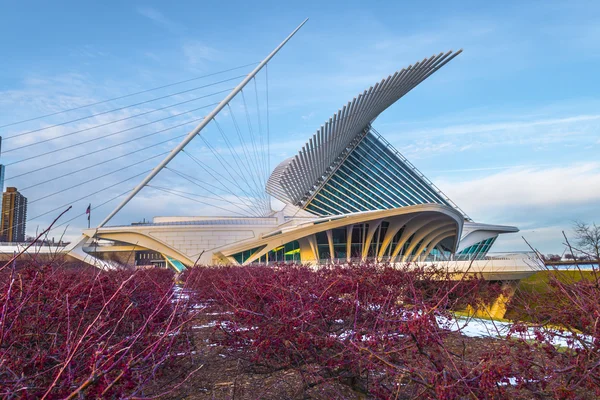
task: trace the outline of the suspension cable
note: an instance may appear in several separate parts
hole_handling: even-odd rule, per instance
[[[168,188],[152,185],[146,185],[146,187],[166,191],[192,196],[204,198],[211,200],[216,200],[221,201],[221,199],[216,198],[195,193],[191,193],[179,190]],[[233,202],[234,201],[229,201],[230,204],[235,204],[241,206],[247,206],[246,204]]]
[[[229,176],[231,179],[231,183],[235,186],[245,195],[249,197],[256,196],[256,192],[250,194],[241,186],[240,182],[243,182],[247,184],[247,180],[245,179],[236,171],[237,179],[232,175],[230,167],[226,161],[215,149],[202,135],[197,135],[203,142],[217,160],[223,169]],[[248,185],[250,192],[253,192],[253,188]],[[192,157],[192,155],[188,152],[188,156]],[[198,159],[197,162],[201,162]]]
[[[219,188],[207,182],[202,181],[195,177],[193,177],[182,172],[169,167],[166,168],[180,177],[197,186],[202,189],[207,191],[212,194],[216,196],[223,201],[228,202],[228,200],[223,197],[219,194],[212,191],[201,185],[202,184],[206,185],[215,189],[220,190]],[[249,210],[255,213],[253,215],[257,215],[255,210],[253,210],[251,204],[247,204],[244,199],[238,197],[241,202],[245,204],[246,209],[238,207],[243,211],[246,212]]]
[[[230,183],[235,185],[235,183],[231,181],[218,172],[213,169],[209,166],[203,163],[188,152],[184,150],[181,151],[184,153],[190,158],[198,165],[216,181],[214,182],[218,182],[224,189],[223,191],[228,193],[234,196],[243,202],[243,200],[234,192],[226,186],[223,182],[224,179]],[[223,179],[217,179],[215,175],[219,176]]]
[[[24,204],[16,208],[18,210],[40,201],[56,195],[57,194],[63,193],[75,188],[97,180],[107,176],[123,170],[143,163],[149,160],[156,158],[165,154],[166,153],[162,153],[125,166],[120,168],[119,169],[96,177],[54,192],[35,199]],[[127,179],[133,179],[132,177]],[[140,175],[138,174],[136,177]],[[98,192],[92,193],[94,194]],[[32,218],[32,220],[36,218]]]
[[[29,205],[56,195],[62,193],[66,192],[73,189],[105,177],[135,166],[156,158],[169,152],[165,152],[153,156],[119,168],[120,169],[115,170],[84,181],[59,190],[36,199],[32,201],[28,202]]]
[[[90,143],[91,142],[95,141],[109,137],[126,132],[142,127],[150,125],[160,121],[168,120],[169,119],[210,107],[215,103],[184,112],[167,117],[144,124],[122,130],[105,135],[93,138],[74,144],[42,153],[22,159],[6,164],[8,166],[20,163],[26,161],[58,152],[67,149]],[[155,132],[155,134],[159,132]]]
[[[147,146],[125,154],[93,164],[89,166],[78,169],[56,177],[44,180],[35,184],[22,188],[23,191],[32,188],[78,173],[98,166],[104,164],[114,161],[121,158],[128,157],[133,154],[155,147],[173,140],[181,137],[185,135],[180,135],[173,138]],[[86,157],[90,153],[76,157],[79,158]],[[68,162],[72,160],[67,160],[59,162],[62,163]],[[37,170],[47,169],[47,167],[43,167]],[[166,155],[169,151],[165,152],[160,155]],[[29,174],[36,171],[31,171],[25,174]],[[14,177],[10,178],[5,179],[7,180],[15,178]],[[105,148],[100,151],[106,150]],[[23,174],[16,176],[22,176]]]
[[[53,141],[80,133],[85,132],[117,123],[132,119],[176,106],[188,103],[227,92],[229,89],[198,97],[188,100],[144,112],[104,123],[100,124],[63,134],[54,136],[48,139],[40,140],[24,145],[6,150],[4,153],[7,153],[34,146],[44,143]],[[172,114],[174,115],[157,120],[130,128],[130,130],[158,122],[181,115],[182,114]],[[197,109],[193,109],[185,113],[197,111]],[[215,103],[210,105],[201,107],[205,108],[215,104]]]
[[[192,120],[180,124],[144,135],[122,142],[106,147],[86,153],[64,160],[53,163],[7,178],[6,180],[14,179],[23,176],[59,165],[94,154],[95,154],[133,142],[164,132],[202,120],[204,117]],[[176,139],[186,136],[187,134],[176,136],[164,141],[156,143],[155,145],[159,145],[170,141]],[[154,146],[154,145],[144,148],[138,150],[143,150]],[[137,150],[130,153],[135,153]]]
[[[251,165],[250,159],[247,148],[243,139],[242,134],[232,109],[229,103],[227,105],[239,140],[242,148],[249,172],[255,165]],[[260,184],[257,184],[255,177],[255,170],[254,173],[250,173],[250,176],[253,182],[256,187],[260,187]]]
[[[220,188],[212,184],[165,166],[170,171],[214,196],[212,197],[164,187],[145,185],[151,188],[241,216],[250,214],[259,217],[267,214],[271,211],[270,196],[263,190],[270,171],[270,117],[268,65],[265,70],[266,108],[266,122],[264,126],[260,107],[257,78],[253,76],[258,124],[256,132],[245,97],[244,89],[240,91],[246,118],[250,143],[244,142],[245,130],[243,134],[230,102],[226,103],[243,153],[238,153],[230,140],[214,117],[213,119],[238,169],[234,167],[232,162],[226,160],[205,137],[198,135],[225,171],[210,165],[184,150],[188,157],[204,170],[208,179],[221,186]],[[212,86],[243,77],[244,75],[158,97],[121,107],[6,137],[10,139],[88,119]],[[13,165],[109,137],[200,110],[218,104],[212,104],[104,135],[12,162],[5,165]],[[228,91],[224,90],[173,104],[106,123],[6,150],[6,152],[14,151],[108,125],[160,111]],[[202,117],[90,152],[7,178],[13,179],[117,147],[204,119]],[[22,190],[29,189],[70,176],[160,145],[187,135],[178,136],[98,162],[28,186]],[[30,202],[32,204],[82,186],[164,155],[171,152],[163,152],[156,155],[43,196]],[[140,94],[201,78],[192,79],[107,100],[1,126],[1,128],[81,109],[86,107]],[[69,204],[78,202],[152,171],[148,170],[86,195],[70,202]],[[64,207],[60,206],[29,219],[34,220]],[[130,192],[129,190],[106,201],[95,207],[100,207]],[[211,203],[221,201],[232,206],[227,208]],[[83,213],[54,228],[62,226],[79,217]],[[263,140],[263,129],[266,124],[266,141]],[[240,202],[231,201],[229,195],[236,197]],[[228,209],[232,207],[241,210],[244,214]],[[241,186],[248,185],[249,193]]]
[[[228,72],[248,67],[259,63],[255,62],[228,69],[181,81],[132,93],[108,99],[86,104],[84,105],[47,114],[3,125],[0,125],[0,128],[3,128],[37,120],[81,109],[101,104],[126,98],[174,86],[185,83]]]
[[[263,137],[263,132],[261,111],[259,101],[258,88],[256,78],[255,76],[253,79],[255,95],[255,99],[256,103],[258,124],[260,145],[263,156],[263,161],[265,173],[264,181],[265,185],[268,178],[268,167],[266,164],[267,157],[265,145],[265,141]]]
[[[155,189],[187,199],[198,203],[207,205],[213,207],[218,208],[227,212],[233,213],[241,216],[245,216],[245,215],[216,205],[199,200],[191,198],[181,194],[176,193],[176,191],[171,190],[154,186],[149,186],[149,185],[146,187],[150,187]],[[229,202],[229,204],[233,204],[234,205],[238,203]],[[205,196],[199,196],[202,197],[207,197]]]
[[[210,84],[163,96],[129,105],[102,112],[60,123],[37,129],[24,132],[10,136],[6,137],[5,140],[9,140],[14,138],[23,136],[57,127],[66,125],[71,123],[76,122],[95,117],[112,113],[118,111],[148,103],[178,95],[208,87],[217,85],[226,82],[244,77],[244,75],[236,77]]]
[[[266,123],[267,127],[267,164],[269,172],[269,174],[272,170],[271,171],[270,152],[270,125],[269,106],[269,102],[268,69],[268,63],[265,67],[266,85],[266,107],[267,119]]]
[[[152,170],[147,170],[140,173],[136,174],[116,183],[98,190],[87,195],[71,201],[70,202],[57,207],[47,211],[32,218],[30,218],[22,223],[17,224],[14,226],[19,226],[24,224],[29,221],[31,221],[51,213],[65,208],[66,207],[80,201],[88,198],[94,195],[102,192],[111,188],[119,185],[125,182],[136,178],[151,171]],[[128,190],[126,193],[130,191]]]
[[[243,168],[240,164],[242,160],[235,148],[225,134],[223,130],[215,118],[213,122],[217,128],[222,138],[225,142],[229,151],[241,174],[243,175],[243,171],[249,172],[250,168]],[[254,191],[256,190],[256,185],[253,189],[250,183],[250,179],[244,179],[244,181],[251,190]]]
[[[244,94],[243,88],[240,92],[246,116],[248,126],[248,130],[252,147],[254,152],[254,159],[257,164],[257,171],[260,177],[262,169],[260,167],[260,160],[255,141],[254,136],[253,128],[251,123],[250,116]]]
[[[203,181],[176,170],[170,167],[166,166],[165,168],[170,171],[193,184],[206,191],[216,196],[223,201],[227,202],[228,200],[224,198],[220,195],[210,190],[198,183],[199,182],[205,185],[210,186],[218,190],[220,189],[215,186]],[[257,213],[249,206],[247,206],[250,212]],[[241,207],[237,207],[243,211],[241,212],[247,212],[248,210]],[[256,214],[253,215],[257,216]]]

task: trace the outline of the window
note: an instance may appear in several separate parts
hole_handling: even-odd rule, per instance
[[[441,196],[425,181],[391,149],[386,146],[372,133],[368,133],[364,138],[352,151],[335,172],[306,206],[306,209],[319,215],[333,215],[351,212],[393,208],[417,204],[430,203],[447,204],[446,200]]]
[[[259,247],[240,252],[233,255],[231,256],[240,264],[242,264],[247,260],[253,255],[266,246],[261,246]]]

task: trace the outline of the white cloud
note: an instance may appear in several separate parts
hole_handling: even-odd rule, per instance
[[[189,41],[183,45],[182,48],[183,53],[187,61],[191,66],[196,67],[203,66],[209,62],[214,62],[219,60],[221,56],[219,51],[199,41]]]
[[[518,226],[521,231],[517,234],[501,235],[494,247],[495,251],[529,250],[521,236],[523,236],[534,246],[544,253],[562,252],[564,239],[562,235],[564,229],[568,236],[574,220],[593,222],[599,222],[597,210],[600,206],[600,162],[588,162],[559,167],[553,166],[540,166],[516,167],[482,177],[462,181],[455,179],[437,179],[436,184],[470,216],[479,222]]]
[[[525,251],[527,252],[531,251],[525,240],[533,247],[537,250],[545,254],[554,253],[562,254],[564,247],[564,239],[562,235],[564,229],[569,236],[568,226],[553,225],[526,229],[522,229],[518,234],[504,234],[499,236],[492,249],[492,253],[497,252]]]
[[[312,111],[307,114],[300,117],[304,120],[308,120],[314,117],[316,112]]]
[[[178,33],[182,30],[182,26],[168,18],[164,14],[158,10],[154,8],[146,6],[138,7],[136,11],[141,15],[149,19],[158,25],[174,33]]]
[[[438,128],[406,132],[411,136],[419,136],[423,135],[434,136],[450,136],[487,133],[500,132],[517,132],[523,135],[535,130],[531,128],[566,127],[570,127],[578,123],[600,121],[600,115],[578,115],[561,118],[553,118],[528,121],[517,121],[495,122],[480,124],[474,124],[454,125]]]
[[[569,207],[592,202],[600,202],[600,163],[590,162],[563,167],[545,168],[536,167],[512,169],[484,177],[462,182],[438,182],[439,186],[446,189],[447,194],[462,207],[484,213],[488,210],[511,207],[525,207],[529,206],[542,207]]]
[[[473,152],[485,149],[493,152],[497,146],[511,146],[515,149],[543,150],[557,145],[582,147],[582,145],[593,146],[598,144],[597,133],[600,128],[600,115],[592,114],[571,115],[558,118],[541,117],[538,113],[533,119],[530,115],[513,114],[502,121],[494,121],[491,116],[490,122],[454,124],[451,116],[446,119],[442,118],[434,121],[421,121],[407,122],[403,128],[401,124],[375,124],[392,144],[399,143],[398,148],[408,157],[412,159],[437,157],[441,154],[454,153],[466,151]],[[416,130],[405,127],[416,125],[424,127]],[[475,118],[471,115],[465,115],[464,120]],[[482,118],[483,113],[479,112],[478,118]]]

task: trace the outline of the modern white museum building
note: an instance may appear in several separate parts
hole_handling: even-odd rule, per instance
[[[273,263],[281,262],[324,263],[366,259],[393,262],[419,262],[447,260],[483,260],[499,234],[519,231],[515,227],[483,224],[474,222],[372,127],[373,121],[385,110],[455,57],[460,51],[436,55],[396,72],[365,90],[343,106],[313,134],[297,154],[280,162],[273,170],[264,189],[267,193],[285,204],[284,208],[261,216],[235,217],[155,217],[152,222],[120,226],[102,226],[84,231],[85,238],[70,250],[72,255],[90,262],[108,259],[107,254],[120,252],[132,254],[131,261],[139,265],[155,264],[169,266],[178,270],[194,265]]]

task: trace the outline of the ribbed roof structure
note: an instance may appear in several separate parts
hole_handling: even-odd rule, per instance
[[[321,184],[328,174],[352,147],[359,134],[368,130],[372,121],[383,111],[451,60],[463,50],[455,52],[450,51],[436,55],[394,73],[368,89],[349,102],[335,114],[313,135],[296,156],[286,159],[275,168],[266,185],[267,192],[283,202],[299,205]]]

